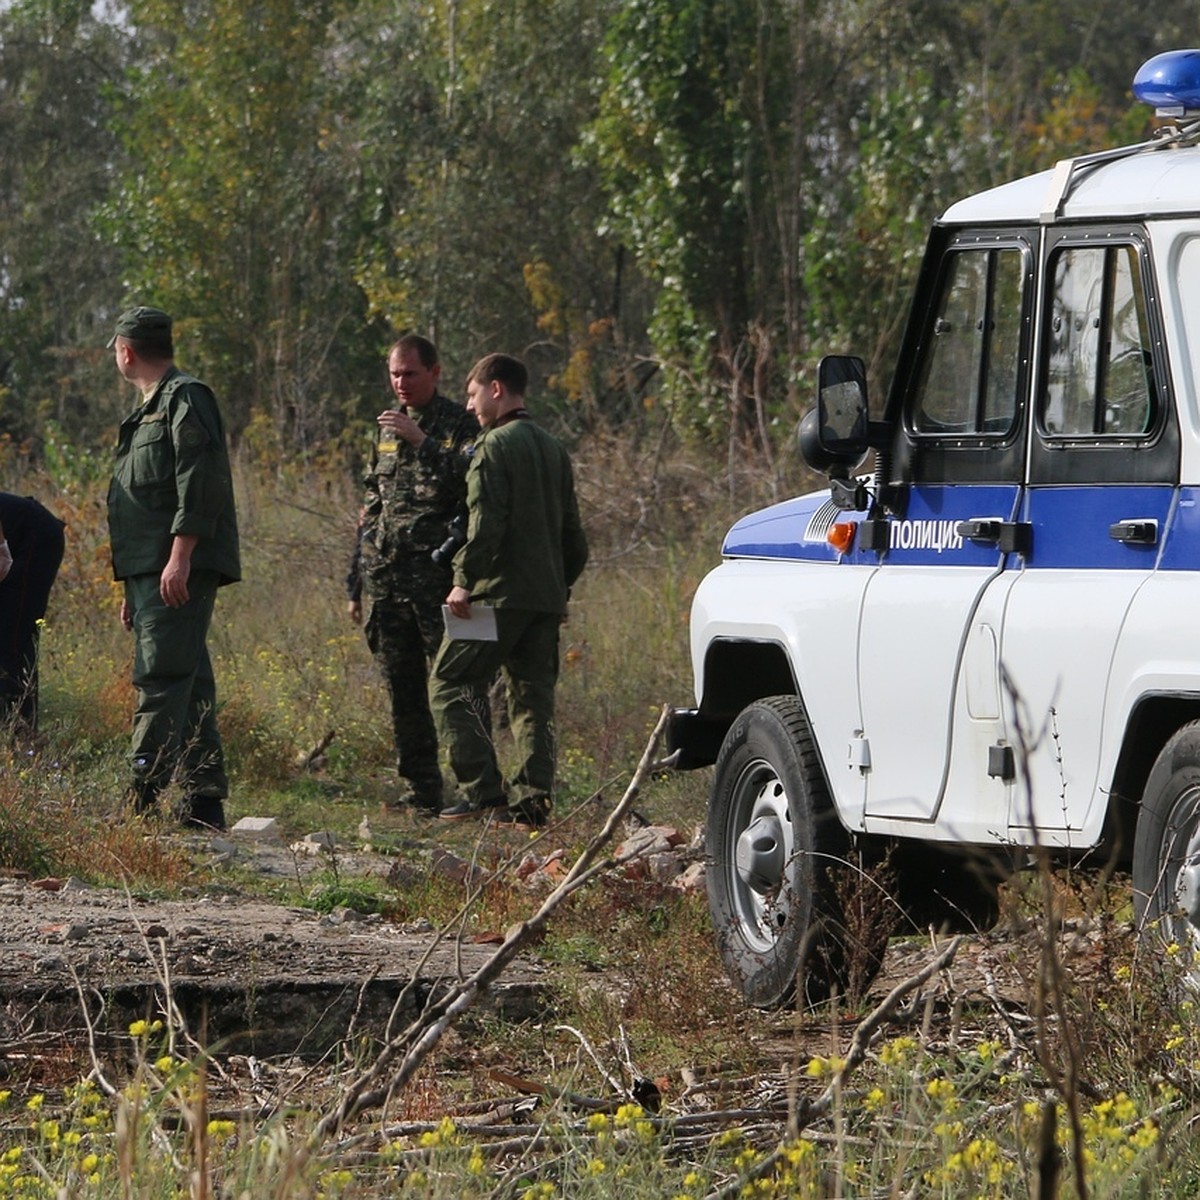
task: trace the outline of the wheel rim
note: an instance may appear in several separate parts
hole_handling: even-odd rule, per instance
[[[1173,823],[1165,853],[1162,888],[1168,925],[1172,938],[1190,953],[1194,971],[1200,949],[1200,788],[1193,788],[1181,796],[1175,807],[1179,819]]]
[[[789,867],[795,852],[793,823],[787,793],[776,771],[765,760],[756,760],[748,764],[738,781],[731,816],[730,834],[734,852],[728,861],[730,892],[736,919],[746,942],[753,950],[765,952],[773,948],[787,925],[793,897]]]

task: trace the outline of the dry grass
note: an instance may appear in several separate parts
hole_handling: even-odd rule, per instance
[[[604,877],[562,908],[537,950],[558,983],[555,1021],[518,1029],[477,1017],[425,1064],[389,1108],[387,1129],[368,1123],[316,1163],[299,1154],[305,1119],[257,1124],[267,1078],[280,1111],[293,1112],[298,1092],[318,1106],[332,1102],[362,1046],[347,1047],[345,1061],[288,1077],[280,1064],[254,1081],[224,1063],[220,1102],[243,1127],[236,1136],[213,1133],[204,1160],[254,1195],[515,1195],[544,1183],[572,1196],[734,1194],[753,1177],[757,1195],[1035,1195],[1046,1159],[1038,1122],[1047,1102],[1055,1103],[1062,1195],[1190,1194],[1200,1177],[1189,1128],[1200,1085],[1193,998],[1178,992],[1176,972],[1135,948],[1122,882],[1051,871],[1012,881],[998,929],[972,937],[953,962],[883,1018],[852,1071],[838,1065],[879,990],[917,972],[940,947],[911,929],[890,948],[884,976],[867,997],[813,1012],[774,1016],[744,1012],[720,971],[702,897],[677,895],[649,881]],[[471,858],[478,830],[439,830],[419,837],[380,806],[394,784],[385,700],[360,632],[346,621],[341,587],[358,496],[350,478],[241,466],[238,476],[247,580],[221,595],[213,641],[234,790],[230,815],[278,815],[289,837],[327,826],[351,834],[365,814],[397,855],[420,864],[432,838]],[[576,458],[594,558],[577,590],[564,638],[559,723],[563,810],[578,809],[557,833],[569,850],[585,843],[627,781],[663,702],[688,701],[687,607],[733,516],[768,500],[748,464],[737,482],[690,453],[596,438]],[[43,729],[38,741],[0,754],[0,866],[176,892],[202,873],[169,828],[119,820],[129,713],[128,640],[115,619],[119,596],[106,577],[105,536],[96,479],[24,476],[8,461],[3,487],[37,494],[70,519],[68,552],[43,639]],[[485,1133],[463,1134],[474,1104],[517,1102],[487,1074],[498,1065],[558,1088],[613,1099],[611,1082],[638,1073],[660,1081],[675,1128],[642,1127],[643,1115],[589,1125],[567,1105],[542,1097],[515,1149],[495,1153]],[[194,1108],[194,1093],[167,1084],[147,1094],[143,1141],[125,1141],[144,1171],[140,1195],[175,1195],[202,1137],[162,1153]],[[478,845],[479,865],[497,873],[464,918],[471,932],[503,932],[536,903],[507,870],[525,848],[517,841]],[[383,900],[394,919],[450,921],[465,893],[450,877],[408,875]],[[702,822],[707,779],[700,773],[653,779],[637,804],[651,818],[693,829]],[[879,932],[887,871],[844,900],[864,934]],[[12,1079],[23,1099],[37,1082],[61,1088],[66,1056],[48,1047]],[[0,1109],[0,1146],[37,1144],[26,1118]],[[317,774],[293,764],[333,729],[335,736]],[[738,1108],[742,1134],[724,1140],[718,1114]],[[459,1130],[436,1132],[445,1113],[459,1114]]]

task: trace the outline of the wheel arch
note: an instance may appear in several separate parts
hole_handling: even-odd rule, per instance
[[[1153,694],[1141,697],[1129,715],[1113,775],[1104,828],[1104,842],[1114,860],[1126,865],[1131,861],[1138,816],[1147,779],[1162,749],[1175,732],[1192,721],[1200,720],[1200,696],[1189,694]]]
[[[681,751],[680,768],[689,769],[713,765],[726,735],[739,713],[756,701],[779,695],[801,696],[786,646],[778,641],[728,638],[714,638],[706,649],[703,665],[701,700],[696,709],[674,711],[668,734],[668,748]]]
[[[757,700],[776,695],[800,695],[799,689],[786,648],[781,642],[717,638],[707,648],[704,664],[704,687],[699,711],[711,718],[726,720],[726,728],[743,709]]]

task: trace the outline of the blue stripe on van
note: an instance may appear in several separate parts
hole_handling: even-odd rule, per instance
[[[1156,566],[1165,537],[1175,488],[1167,485],[1083,485],[1034,487],[1027,490],[1023,518],[1032,525],[1031,552],[1025,562],[1028,569],[1060,569],[1151,570]],[[1109,528],[1122,521],[1152,521],[1158,522],[1157,542],[1147,545],[1125,542],[1113,538]]]

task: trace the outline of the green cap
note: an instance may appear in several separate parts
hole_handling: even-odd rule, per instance
[[[136,340],[162,340],[171,336],[172,328],[172,318],[161,309],[145,306],[137,306],[122,313],[118,318],[113,336],[107,344],[107,348],[112,348],[118,336]]]

